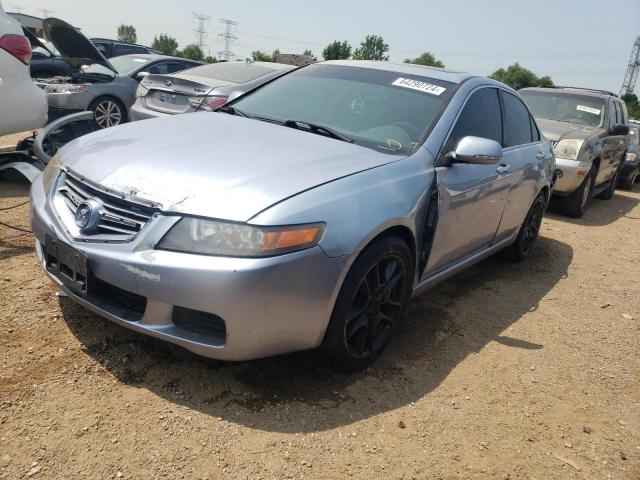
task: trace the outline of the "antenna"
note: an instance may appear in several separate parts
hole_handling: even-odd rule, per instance
[[[197,40],[197,44],[204,52],[205,44],[205,40],[208,35],[208,33],[205,28],[209,21],[211,17],[201,14],[197,14],[192,12],[193,17],[197,22],[197,27],[194,31]]]
[[[630,60],[628,66],[620,92],[620,96],[629,93],[633,93],[640,70],[640,35],[637,36],[633,45]]]
[[[237,41],[238,37],[231,33],[232,28],[236,27],[238,23],[227,19],[221,19],[221,23],[224,28],[224,33],[219,34],[219,37],[223,40],[224,44],[224,50],[217,53],[227,61],[236,56],[231,50],[231,45]]]

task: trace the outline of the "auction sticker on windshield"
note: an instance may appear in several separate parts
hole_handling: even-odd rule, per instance
[[[579,104],[576,108],[577,110],[589,113],[596,115],[600,115],[601,111],[602,110],[591,107],[580,105]]]
[[[438,96],[442,94],[446,89],[446,88],[439,86],[416,80],[404,78],[400,77],[393,82],[392,85],[411,89]]]

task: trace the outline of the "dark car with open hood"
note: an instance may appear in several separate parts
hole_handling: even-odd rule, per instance
[[[519,91],[536,119],[543,133],[553,143],[557,168],[563,173],[553,192],[557,199],[560,210],[568,216],[578,218],[584,214],[590,198],[597,195],[601,198],[609,200],[613,196],[629,144],[629,129],[628,116],[625,104],[616,94],[605,91],[568,87],[540,88],[525,88]]]

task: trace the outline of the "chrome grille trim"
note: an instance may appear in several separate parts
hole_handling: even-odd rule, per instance
[[[141,231],[158,210],[155,208],[130,201],[112,194],[107,193],[92,186],[69,172],[65,172],[59,180],[56,195],[63,201],[57,203],[57,209],[67,207],[64,222],[74,237],[89,241],[128,241]],[[81,232],[75,225],[70,225],[80,204],[91,198],[99,199],[101,203],[100,216],[97,227],[90,232]]]

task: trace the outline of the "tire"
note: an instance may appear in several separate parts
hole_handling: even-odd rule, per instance
[[[634,184],[638,182],[638,180],[640,177],[638,170],[636,169],[629,178],[626,179],[620,182],[619,186],[624,189],[626,190],[630,190],[632,189]]]
[[[127,122],[127,114],[126,109],[120,100],[113,97],[100,97],[92,102],[87,109],[95,113],[92,122],[95,129],[102,129],[121,124]]]
[[[561,212],[570,217],[577,218],[581,218],[585,211],[592,192],[596,174],[596,170],[593,166],[578,189],[568,196],[559,198],[558,204]]]
[[[392,338],[403,315],[412,292],[414,269],[413,257],[407,244],[399,238],[390,236],[379,239],[366,248],[355,261],[345,279],[337,299],[321,349],[331,368],[341,372],[356,372],[367,368],[384,350]]]
[[[540,192],[533,202],[521,226],[516,240],[511,247],[511,252],[513,261],[520,262],[526,259],[531,253],[538,237],[540,228],[546,207],[547,201],[545,193]]]
[[[609,185],[603,192],[598,195],[598,198],[606,200],[609,200],[613,198],[618,182],[619,174],[621,170],[617,169],[610,181]]]

